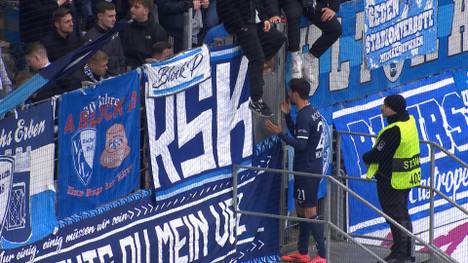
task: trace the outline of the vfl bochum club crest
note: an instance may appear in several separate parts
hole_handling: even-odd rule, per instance
[[[96,129],[92,128],[88,128],[81,130],[72,137],[72,147],[73,165],[76,173],[79,179],[85,187],[89,183],[92,176],[93,170],[93,162],[95,153],[96,145]]]
[[[0,231],[0,237],[4,229],[6,216],[7,214],[11,189],[12,188],[14,168],[14,160],[12,157],[4,156],[0,156],[0,218],[1,222]]]

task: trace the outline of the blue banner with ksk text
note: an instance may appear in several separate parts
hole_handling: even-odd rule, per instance
[[[54,149],[53,109],[50,100],[23,111],[18,111],[17,115],[8,117],[0,121],[0,248],[7,249],[22,246],[37,241],[50,234],[57,225],[55,214],[54,165]]]
[[[409,58],[430,53],[436,51],[437,31],[437,0],[424,0],[420,1],[412,0],[407,1],[395,0],[365,0],[365,52],[369,68],[373,69],[393,62],[402,61]]]
[[[157,191],[156,198],[160,200],[191,189],[196,186],[230,177],[232,164],[239,164],[251,161],[253,146],[252,117],[248,105],[249,96],[246,75],[249,60],[242,56],[238,47],[207,51],[204,46],[182,54],[159,64],[153,64],[145,69],[148,79],[147,86],[146,109],[151,165],[154,187]],[[170,82],[164,84],[164,89],[156,89],[164,76],[162,72],[180,72],[172,75]],[[201,69],[192,65],[205,65]],[[197,82],[201,75],[205,81]]]
[[[140,99],[139,95],[140,77],[136,70],[124,75],[106,81],[94,87],[76,91],[63,95],[60,102],[59,126],[59,214],[61,218],[89,209],[93,208],[121,197],[129,193],[137,187],[139,182],[140,116]]]
[[[406,98],[408,112],[415,117],[420,139],[434,142],[453,153],[458,157],[466,162],[468,158],[468,118],[466,110],[468,106],[468,90],[466,85],[457,86],[452,74],[443,74],[429,79],[417,82],[401,87],[401,89],[393,90],[371,96],[365,99],[345,104],[344,109],[336,108],[333,113],[333,122],[337,130],[365,133],[376,133],[383,128],[386,123],[380,112],[380,107],[383,103],[384,97],[398,92]],[[461,205],[468,203],[468,185],[467,179],[468,169],[441,152],[436,150],[435,159],[435,187]],[[367,172],[367,168],[362,159],[362,155],[371,149],[375,141],[374,138],[355,136],[342,136],[342,148],[346,170],[349,176],[364,177]],[[348,200],[349,214],[348,223],[350,233],[364,234],[388,227],[380,216],[365,206],[358,200],[350,196]],[[409,211],[413,220],[425,220],[429,214],[429,194],[425,189],[413,188],[409,196]],[[375,205],[379,207],[376,189],[369,183],[350,180],[348,185],[356,192]],[[421,185],[429,185],[430,167],[430,153],[428,144],[421,144]],[[436,214],[453,206],[442,200],[437,201],[441,197],[437,195],[435,205]]]

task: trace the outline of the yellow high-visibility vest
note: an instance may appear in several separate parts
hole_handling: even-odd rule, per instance
[[[391,124],[383,128],[378,134],[376,143],[378,142],[380,137],[383,132],[395,126],[399,127],[401,136],[400,143],[394,155],[392,162],[391,184],[394,189],[407,189],[418,186],[420,185],[421,175],[419,138],[414,117],[410,115],[410,119],[404,122],[400,121]],[[379,163],[371,163],[368,168],[367,174],[367,178],[370,179],[374,177],[379,167]]]

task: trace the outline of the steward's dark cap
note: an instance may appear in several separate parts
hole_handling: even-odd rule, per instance
[[[402,96],[398,94],[394,94],[394,95],[387,96],[384,100],[384,104],[389,107],[394,111],[397,113],[401,113],[405,111],[406,109],[406,102],[403,96]]]

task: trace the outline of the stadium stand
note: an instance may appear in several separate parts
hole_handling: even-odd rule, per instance
[[[0,262],[377,262],[468,262],[468,29],[466,4],[463,0],[443,1],[358,0],[342,2],[331,0],[216,0],[196,1],[135,0],[127,1],[101,0],[0,0]]]

